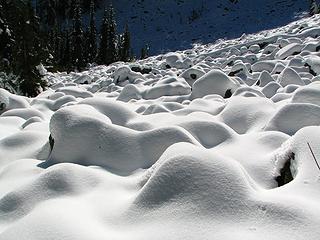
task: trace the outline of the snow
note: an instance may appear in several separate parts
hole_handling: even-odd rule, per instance
[[[284,47],[277,52],[275,57],[278,59],[285,59],[290,56],[295,54],[300,53],[303,47],[303,45],[296,43],[292,43],[290,44],[289,44]]]
[[[194,99],[195,98],[201,98],[207,95],[214,94],[220,95],[220,96],[224,97],[226,94],[227,90],[231,91],[232,94],[237,88],[239,84],[235,81],[226,75],[226,74],[219,70],[211,70],[211,71],[207,73],[203,76],[194,82],[192,89],[192,93],[191,97]]]
[[[297,72],[291,68],[289,67],[284,69],[283,69],[281,73],[278,78],[278,80],[279,84],[283,87],[285,87],[291,84],[300,85],[304,85],[304,83]]]
[[[320,95],[318,43],[320,39],[319,16],[296,21],[281,28],[241,37],[237,39],[205,45],[196,45],[192,49],[155,56],[132,63],[117,62],[109,66],[96,66],[80,73],[45,73],[50,88],[33,99],[16,95],[0,88],[0,240],[115,239],[200,239],[266,239],[318,240],[320,235],[319,225],[320,173],[314,157],[320,161]]]
[[[125,24],[128,24],[133,41],[133,48],[136,54],[140,54],[141,48],[148,44],[152,54],[157,54],[169,51],[190,48],[192,44],[205,43],[210,43],[222,38],[232,39],[250,33],[255,33],[259,31],[282,26],[302,17],[309,11],[309,3],[304,0],[288,0],[284,1],[280,0],[243,0],[239,1],[217,0],[201,0],[197,1],[179,0],[150,0],[146,1],[136,0],[120,0],[112,2],[115,8],[118,27],[118,31],[123,31]],[[293,25],[289,30],[294,33],[299,30]],[[248,46],[247,48],[256,51],[257,45],[251,44],[255,47]],[[102,18],[103,12],[98,12],[98,19]]]

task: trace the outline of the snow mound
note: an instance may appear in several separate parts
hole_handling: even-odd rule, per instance
[[[273,131],[279,131],[291,135],[295,134],[298,130],[306,126],[320,125],[320,107],[313,104],[303,103],[291,103],[281,108],[270,121],[267,125],[265,129]]]
[[[17,108],[25,108],[29,106],[29,104],[27,100],[26,100],[22,97],[14,95],[3,89],[0,89],[0,114],[1,114],[6,111],[9,110]]]
[[[0,88],[0,240],[71,239],[157,239],[198,239],[201,235],[213,239],[318,240],[320,235],[319,224],[320,174],[318,166],[320,159],[320,109],[319,56],[320,16],[314,16],[277,29],[206,45],[196,44],[192,49],[155,56],[131,63],[118,62],[108,66],[94,66],[83,72],[61,73],[45,73],[50,88],[33,99],[15,95]]]
[[[314,83],[316,84],[311,84],[304,88],[301,88],[296,91],[292,97],[292,102],[295,103],[307,103],[314,104],[320,106],[320,83],[316,82]]]
[[[278,59],[282,60],[287,58],[288,57],[292,55],[296,55],[296,54],[300,53],[304,45],[296,43],[292,43],[290,44],[289,44],[284,47],[277,52],[275,57]]]
[[[193,99],[196,98],[201,98],[207,95],[212,94],[217,94],[223,97],[224,97],[228,94],[227,91],[230,91],[230,95],[231,94],[236,90],[239,85],[236,81],[233,80],[220,70],[212,70],[194,82],[193,86],[192,87],[192,95]]]
[[[305,85],[301,78],[297,72],[291,68],[285,68],[281,73],[278,80],[280,85],[283,87],[285,87],[291,84],[300,85]]]
[[[124,127],[113,125],[110,119],[90,106],[84,105],[77,105],[75,106],[65,107],[55,113],[52,117],[50,123],[50,131],[54,144],[48,163],[50,165],[62,162],[67,162],[76,163],[87,166],[92,165],[97,165],[122,174],[127,174],[137,169],[150,167],[157,159],[166,148],[176,142],[194,142],[192,136],[182,129],[176,128],[162,128],[140,133]],[[143,151],[140,146],[144,146],[147,151]]]
[[[158,162],[153,168],[147,181],[144,185],[134,202],[140,207],[149,208],[156,208],[173,201],[183,203],[184,201],[197,203],[194,207],[204,214],[208,214],[208,211],[215,215],[223,218],[223,215],[228,215],[236,204],[239,208],[243,203],[243,199],[250,195],[254,188],[253,182],[249,180],[247,175],[243,170],[240,165],[232,160],[216,155],[210,154],[201,148],[185,143],[181,143],[172,146],[162,155]],[[226,207],[225,211],[221,212],[219,205],[223,202]],[[225,183],[224,185],[225,191],[221,190],[221,183]],[[209,184],[208,179],[211,180]]]

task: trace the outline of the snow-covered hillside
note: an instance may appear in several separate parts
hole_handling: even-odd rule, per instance
[[[293,23],[281,28],[214,44],[197,45],[193,49],[156,56],[133,63],[116,63],[110,66],[98,66],[81,73],[48,73],[47,78],[52,87],[34,99],[14,95],[0,88],[0,240],[40,240],[160,239],[214,239],[317,240],[320,236],[319,222],[320,218],[320,170],[315,159],[320,160],[320,26],[320,17],[316,16]]]
[[[200,0],[196,1],[184,0],[119,0],[112,1],[115,8],[119,25],[119,30],[123,30],[125,23],[128,23],[133,39],[133,48],[138,52],[145,44],[149,44],[151,53],[156,53],[189,48],[191,44],[196,42],[209,43],[220,38],[232,38],[239,37],[244,33],[252,33],[281,26],[293,21],[295,18],[299,18],[307,12],[309,7],[309,0],[241,0],[237,1],[223,0]]]

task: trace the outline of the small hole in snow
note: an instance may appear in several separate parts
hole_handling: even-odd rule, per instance
[[[232,95],[231,89],[228,89],[225,93],[224,99],[225,98],[230,98]]]
[[[295,156],[293,152],[290,156],[290,157],[285,163],[283,167],[280,171],[280,176],[277,177],[276,180],[278,184],[278,187],[280,187],[292,181],[293,180],[293,176],[290,168],[291,166],[291,161],[294,160]]]
[[[195,74],[190,74],[190,77],[195,80],[197,77],[197,75]]]
[[[52,151],[54,144],[54,140],[51,134],[49,136],[49,140],[50,150]]]

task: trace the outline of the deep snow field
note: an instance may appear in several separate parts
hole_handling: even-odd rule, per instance
[[[299,239],[316,240],[320,239],[320,171],[312,154],[320,161],[320,76],[320,16],[295,22],[285,27],[214,44],[196,46],[192,49],[153,57],[133,63],[116,63],[110,66],[96,66],[83,73],[47,73],[46,77],[53,86],[32,100],[0,90],[0,240],[139,240],[162,239],[271,240]]]

